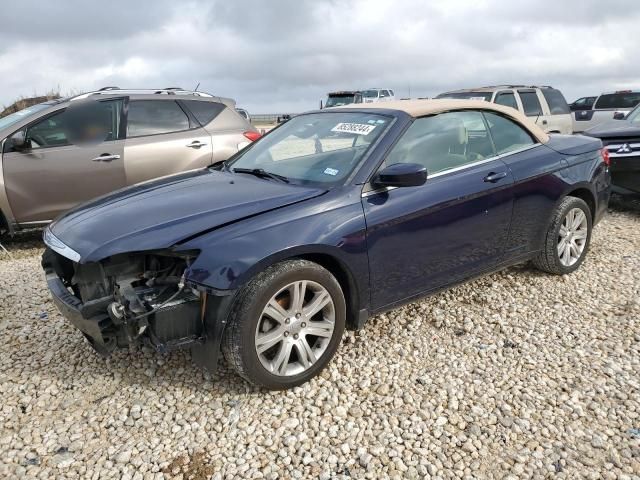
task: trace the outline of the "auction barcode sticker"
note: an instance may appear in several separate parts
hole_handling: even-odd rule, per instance
[[[367,135],[377,127],[374,125],[363,124],[353,123],[339,123],[334,128],[330,129],[335,132],[352,133],[360,135]]]

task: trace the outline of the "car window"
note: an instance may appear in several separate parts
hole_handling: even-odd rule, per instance
[[[462,111],[445,113],[433,116],[416,119],[403,135],[387,157],[385,161],[386,166],[398,163],[416,163],[425,166],[429,175],[460,167],[495,155],[481,112],[474,111]]]
[[[640,103],[640,92],[616,92],[618,93],[604,94],[599,97],[595,104],[595,109],[629,109],[633,108]]]
[[[388,97],[389,95],[388,91],[386,90],[381,90],[380,95],[382,97]]]
[[[206,125],[219,115],[225,107],[223,104],[215,102],[205,101],[188,100],[184,102],[188,108],[202,126]],[[241,115],[247,119],[246,113],[243,109]]]
[[[517,110],[518,106],[513,92],[499,92],[495,98],[494,103],[506,106],[513,108]]]
[[[359,95],[349,94],[343,95],[329,95],[327,99],[325,104],[325,108],[338,106],[345,105],[353,103],[362,103],[357,101]]]
[[[564,97],[560,91],[555,89],[549,88],[544,88],[546,89],[541,89],[541,91],[548,104],[551,115],[562,114],[570,114],[570,109]]]
[[[542,109],[536,93],[535,91],[518,91],[523,107],[525,115],[530,116],[537,116],[542,115]]]
[[[127,138],[159,134],[163,134],[188,130],[190,126],[188,118],[186,114],[175,101],[161,100],[139,100],[130,102],[127,123]]]
[[[26,137],[32,149],[55,147],[88,143],[98,143],[115,140],[119,137],[122,107],[122,100],[113,100],[111,101],[93,102],[70,107],[28,127]]]
[[[534,145],[535,143],[530,134],[522,127],[513,121],[500,115],[488,112],[483,113],[487,121],[496,151],[498,155],[523,148],[530,145]]]
[[[48,103],[43,103],[28,107],[8,115],[4,117],[0,118],[0,130],[1,130],[34,115],[38,112],[45,109],[50,107],[52,105]]]

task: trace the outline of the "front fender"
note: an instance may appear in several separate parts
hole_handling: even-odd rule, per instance
[[[270,212],[223,227],[177,246],[176,251],[198,249],[201,253],[189,268],[188,280],[220,293],[236,290],[244,285],[258,273],[273,264],[292,257],[309,256],[320,256],[329,257],[344,268],[354,281],[358,297],[368,304],[369,271],[366,238],[366,228],[359,189],[353,187],[354,193],[334,194],[311,200]]]

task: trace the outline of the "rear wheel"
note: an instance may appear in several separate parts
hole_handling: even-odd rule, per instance
[[[321,266],[305,260],[291,260],[274,265],[258,275],[241,291],[232,311],[224,335],[222,346],[225,358],[238,373],[253,384],[271,389],[285,389],[304,383],[319,373],[331,359],[338,347],[345,327],[346,313],[345,299],[339,284],[333,275]]]
[[[541,270],[558,275],[570,273],[576,270],[583,262],[591,239],[592,223],[592,216],[589,206],[581,199],[569,196],[563,199],[556,209],[546,234],[543,249],[533,261],[534,265]]]

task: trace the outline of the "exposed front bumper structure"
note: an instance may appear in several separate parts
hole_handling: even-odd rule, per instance
[[[111,260],[103,264],[79,264],[48,248],[44,253],[42,262],[48,287],[57,308],[87,339],[93,348],[105,357],[118,348],[125,348],[133,344],[148,344],[160,352],[186,347],[192,349],[193,359],[200,365],[210,370],[215,369],[226,320],[234,295],[218,296],[192,285],[184,285],[184,273],[178,281],[173,275],[156,276],[138,267],[149,267],[149,258],[156,258],[146,254],[133,254]],[[162,257],[162,263],[154,266],[160,270],[174,272],[182,268],[181,259]]]

